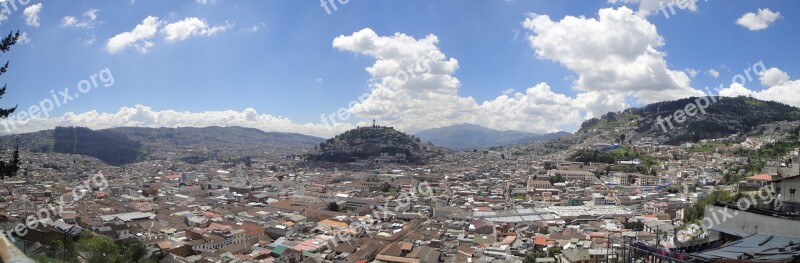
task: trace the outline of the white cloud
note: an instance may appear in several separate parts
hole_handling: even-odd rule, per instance
[[[0,121],[0,133],[6,133],[5,124],[9,127],[18,127],[11,133],[21,133],[32,132],[47,129],[51,129],[57,126],[81,126],[96,129],[119,127],[196,127],[219,126],[238,126],[256,128],[267,131],[294,132],[317,136],[328,137],[354,127],[347,125],[342,125],[332,128],[319,124],[296,124],[287,118],[265,114],[259,114],[253,108],[248,108],[241,111],[228,110],[222,111],[214,111],[192,112],[168,110],[160,111],[153,110],[152,108],[136,104],[134,107],[123,107],[115,113],[100,113],[95,110],[78,114],[69,112],[60,117],[46,118],[33,118],[24,124],[16,123],[12,126],[4,120]]]
[[[756,31],[765,29],[772,23],[777,20],[780,16],[780,12],[773,12],[767,8],[759,9],[757,13],[749,12],[745,14],[741,17],[736,20],[736,23],[752,31]]]
[[[66,16],[62,18],[62,21],[61,26],[64,27],[68,27],[75,26],[78,22],[76,17],[72,16]]]
[[[657,33],[656,27],[644,18],[636,15],[626,7],[620,7],[616,9],[608,8],[599,10],[599,19],[591,18],[567,16],[559,21],[552,21],[548,15],[530,14],[523,23],[524,27],[533,33],[527,39],[538,57],[554,61],[577,73],[578,77],[573,86],[574,90],[586,92],[603,92],[607,100],[600,104],[614,107],[605,108],[587,104],[586,108],[594,108],[603,112],[591,112],[596,116],[608,110],[618,110],[626,96],[632,96],[640,103],[649,103],[692,96],[704,96],[703,92],[690,87],[691,78],[685,71],[669,69],[665,60],[666,54],[658,49],[664,45],[663,37]]]
[[[626,7],[601,9],[598,18],[591,18],[567,16],[559,21],[553,21],[547,15],[530,14],[522,25],[531,32],[527,39],[538,57],[557,62],[578,74],[571,87],[579,93],[573,97],[556,92],[546,83],[539,83],[521,92],[506,91],[496,98],[482,102],[458,94],[462,84],[454,75],[459,66],[456,58],[449,58],[437,47],[438,39],[434,34],[419,39],[400,33],[382,37],[369,28],[351,34],[337,37],[333,42],[334,48],[375,58],[375,63],[365,69],[371,75],[369,96],[348,106],[348,112],[363,120],[375,119],[409,131],[461,123],[474,123],[501,130],[508,129],[542,132],[549,132],[579,125],[582,120],[629,107],[626,102],[629,97],[640,103],[645,103],[696,96],[704,96],[703,92],[690,87],[691,78],[700,73],[694,69],[670,69],[665,59],[666,55],[660,48],[664,46],[663,37],[658,34],[655,26]],[[425,65],[431,69],[426,72],[419,71],[420,65]]]
[[[789,74],[775,67],[772,67],[763,72],[759,77],[762,84],[766,86],[779,86],[785,84],[790,79]]]
[[[254,25],[248,28],[243,29],[244,31],[255,32],[259,31],[259,30],[267,24],[264,23],[259,23],[261,24]]]
[[[8,20],[8,15],[6,10],[5,9],[1,9],[3,10],[0,10],[0,24]],[[0,4],[4,2],[0,1]]]
[[[707,71],[707,74],[711,76],[716,79],[717,78],[720,76],[720,73],[716,70],[712,68]]]
[[[227,30],[228,29],[233,27],[233,25],[227,23],[224,25],[210,27],[206,22],[196,17],[188,17],[183,20],[174,23],[168,24],[161,30],[165,35],[165,39],[172,42],[185,40],[191,36],[210,36]]]
[[[23,45],[31,43],[32,40],[29,37],[27,33],[28,32],[25,32],[21,33],[17,41],[21,44]]]
[[[196,3],[203,5],[211,3],[212,4],[216,3],[215,2],[214,0],[196,0]]]
[[[92,8],[88,10],[83,14],[86,17],[91,21],[92,21],[96,20],[97,16],[97,12],[100,10],[93,8]]]
[[[502,95],[492,100],[479,103],[472,97],[464,97],[457,95],[462,83],[453,75],[459,66],[456,58],[449,58],[437,48],[438,36],[429,35],[419,39],[400,33],[388,36],[379,36],[373,30],[366,28],[352,34],[339,36],[333,40],[333,47],[341,50],[369,56],[375,59],[375,63],[365,69],[373,77],[370,81],[371,92],[360,102],[348,105],[348,112],[355,115],[362,120],[374,119],[409,132],[415,132],[423,129],[463,123],[473,123],[504,130],[512,129],[539,132],[550,132],[575,127],[582,119],[574,99],[553,92],[546,83],[540,83],[522,92]]]
[[[693,12],[697,11],[697,0],[608,0],[608,4],[623,5],[628,5],[639,4],[637,14],[644,17],[654,14],[660,11],[665,12],[671,17],[673,10],[678,13],[678,10],[686,9]]]
[[[87,18],[84,20],[80,20],[74,16],[67,16],[63,17],[61,23],[60,27],[66,27],[87,28],[91,28],[94,24],[95,19],[96,21],[98,9],[91,8],[83,13],[83,17]]]
[[[736,82],[718,93],[723,96],[751,96],[758,99],[775,101],[787,104],[796,107],[800,107],[800,96],[794,96],[791,94],[800,94],[800,80],[791,80],[788,74],[777,68],[773,67],[760,73],[759,79],[766,88],[759,91],[755,91],[747,88]]]
[[[699,72],[695,69],[690,68],[686,68],[684,71],[693,79],[694,78],[698,75]]]
[[[150,48],[154,46],[154,43],[150,41],[158,31],[159,26],[162,24],[158,17],[148,16],[130,32],[124,32],[116,35],[108,40],[106,44],[106,50],[112,54],[117,53],[130,47],[132,47],[141,53],[147,53]]]
[[[739,83],[733,83],[730,87],[720,90],[719,93],[720,96],[730,97],[743,96],[751,96],[755,94],[756,93],[748,89]]]
[[[26,24],[30,26],[39,27],[40,25],[39,17],[39,13],[41,12],[43,5],[42,3],[38,3],[33,5],[32,5],[24,9],[23,14],[25,18],[26,22]]]

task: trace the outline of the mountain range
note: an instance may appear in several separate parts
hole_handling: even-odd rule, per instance
[[[149,159],[190,158],[203,160],[233,158],[254,155],[278,155],[302,153],[312,149],[325,139],[295,133],[267,132],[254,128],[213,126],[201,128],[186,127],[178,128],[152,128],[124,127],[96,130],[80,127],[58,127],[54,129],[25,134],[4,136],[0,137],[0,146],[9,149],[18,144],[21,149],[34,152],[78,154],[94,157],[112,165],[123,165]]]
[[[538,134],[513,130],[501,131],[488,128],[478,125],[465,123],[463,124],[443,127],[424,130],[414,134],[425,142],[430,142],[435,145],[458,151],[465,150],[481,149],[493,147],[522,144],[539,141],[554,139],[570,135],[570,133],[561,131],[561,132],[542,134]]]
[[[594,118],[584,122],[576,134],[582,135],[607,131],[618,133],[627,133],[639,138],[648,137],[657,142],[668,144],[678,144],[686,142],[696,142],[703,139],[711,139],[727,137],[732,135],[750,133],[762,125],[781,122],[800,121],[800,108],[772,101],[764,101],[749,97],[741,96],[737,97],[716,97],[712,99],[705,97],[699,98],[695,97],[654,103],[641,107],[631,108],[618,112],[610,112],[598,118]]]

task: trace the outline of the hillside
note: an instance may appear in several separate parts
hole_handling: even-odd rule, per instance
[[[203,160],[233,158],[262,155],[280,155],[300,153],[310,150],[324,140],[321,138],[292,133],[266,132],[254,128],[232,127],[174,128],[144,128],[126,127],[97,130],[79,127],[58,127],[53,130],[48,130],[25,134],[4,136],[0,138],[0,146],[11,147],[18,143],[23,150],[38,152],[48,152],[78,154],[95,157],[111,165],[123,165],[150,159],[188,158],[192,160]]]
[[[462,124],[425,130],[414,134],[425,142],[430,142],[438,146],[444,147],[453,150],[465,150],[480,149],[501,146],[521,144],[558,138],[570,135],[566,132],[562,132],[543,134],[538,134],[511,130],[505,131],[496,130],[473,124]]]
[[[747,97],[720,97],[717,101],[710,103],[708,107],[703,109],[705,113],[698,111],[695,116],[686,116],[684,123],[679,123],[674,120],[675,111],[685,110],[688,104],[695,104],[697,98],[690,98],[673,101],[660,102],[637,108],[630,108],[620,112],[610,112],[598,118],[588,120],[582,124],[580,130],[575,134],[586,135],[606,131],[629,134],[628,139],[643,138],[650,138],[655,141],[668,144],[677,144],[687,142],[695,142],[699,140],[726,137],[731,135],[748,133],[760,125],[781,121],[795,121],[800,120],[800,109],[777,102],[765,101]],[[671,128],[665,119],[669,116],[673,116]],[[663,121],[659,123],[659,115]]]
[[[335,136],[319,144],[317,151],[313,154],[309,155],[308,159],[314,161],[322,161],[343,163],[364,160],[403,163],[425,163],[429,158],[442,152],[442,149],[429,144],[423,144],[419,138],[406,134],[389,127],[375,126],[369,127],[360,127]]]

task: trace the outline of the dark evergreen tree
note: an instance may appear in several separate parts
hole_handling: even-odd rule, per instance
[[[0,160],[0,181],[6,177],[12,177],[16,175],[19,169],[19,165],[20,161],[19,156],[19,147],[17,146],[10,161]],[[20,36],[18,31],[15,33],[11,32],[0,41],[0,51],[3,53],[10,51],[10,48],[16,43]],[[10,108],[0,108],[0,119],[6,119],[10,115],[16,111],[17,106]],[[0,75],[6,73],[9,65],[8,60],[4,65],[0,67]],[[6,84],[0,89],[0,100],[4,94],[5,96],[6,89]]]

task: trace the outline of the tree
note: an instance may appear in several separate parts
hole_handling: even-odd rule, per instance
[[[391,187],[389,183],[387,182],[383,182],[381,185],[381,191],[384,192],[388,192],[390,191],[390,187]]]
[[[626,229],[630,229],[636,231],[643,231],[644,229],[644,223],[638,220],[636,221],[628,221],[623,223],[623,225]]]
[[[337,202],[329,202],[327,208],[328,211],[339,212],[340,210],[340,208]]]
[[[620,134],[619,139],[620,142],[624,144],[626,137],[626,135],[624,134]]]
[[[552,246],[547,249],[547,254],[551,257],[555,257],[556,254],[560,254],[561,252],[561,247],[557,246]]]
[[[523,261],[523,263],[535,263],[537,258],[547,258],[547,254],[546,256],[545,253],[536,251],[538,252],[534,252],[527,254]]]
[[[82,237],[78,244],[78,249],[85,258],[87,262],[92,263],[117,262],[121,262],[119,257],[123,256],[118,245],[117,245],[108,237],[100,235],[99,236],[89,237]]]
[[[12,177],[16,175],[19,169],[20,160],[19,159],[19,147],[17,146],[13,154],[12,159],[8,162],[0,159],[0,181],[6,177]],[[18,31],[15,33],[11,32],[0,41],[0,51],[4,53],[8,52],[12,46],[16,43],[20,36]],[[16,111],[17,106],[10,108],[0,108],[0,119],[6,119],[10,115]],[[8,61],[2,66],[0,66],[0,75],[6,73],[9,65]],[[0,100],[5,94],[7,86],[5,84],[0,90]]]
[[[548,179],[551,184],[553,184],[561,182],[565,182],[565,179],[559,174],[556,175]]]

